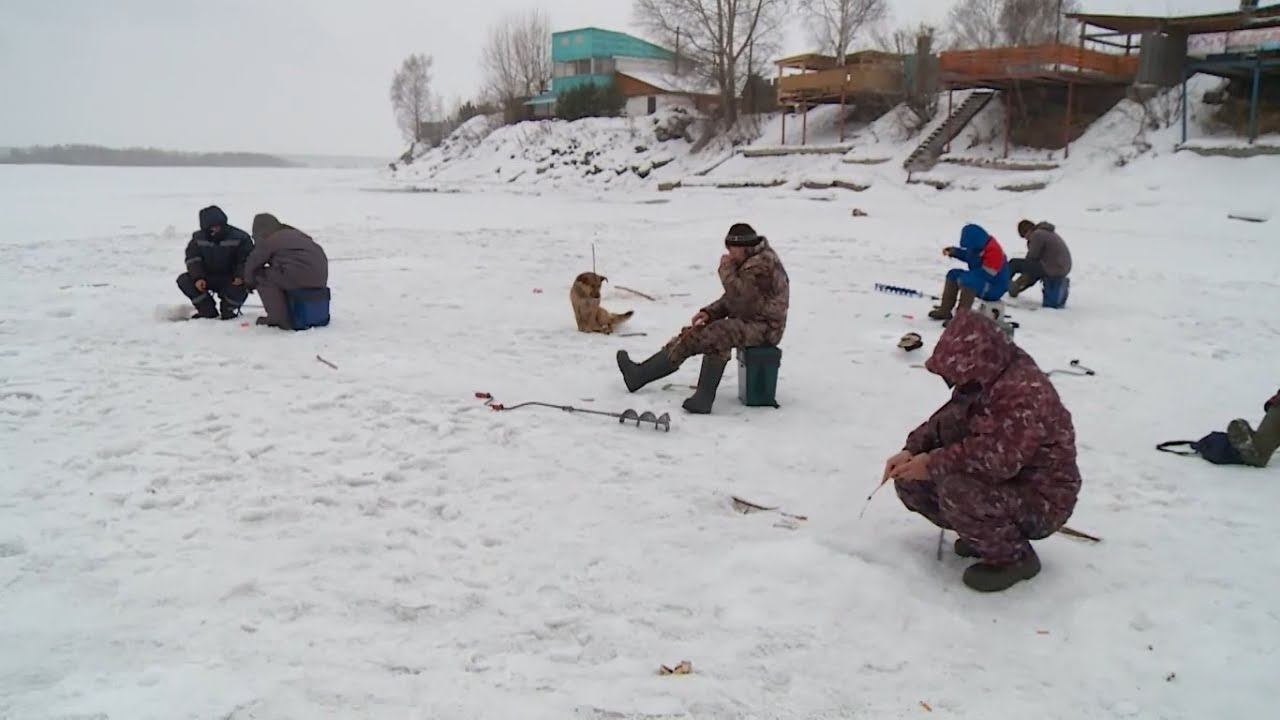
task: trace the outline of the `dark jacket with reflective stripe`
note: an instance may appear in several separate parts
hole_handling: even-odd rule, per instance
[[[216,238],[210,237],[206,230],[194,232],[185,252],[186,266],[189,274],[195,279],[214,277],[243,277],[244,267],[247,260],[254,247],[254,243],[248,233],[228,224]]]

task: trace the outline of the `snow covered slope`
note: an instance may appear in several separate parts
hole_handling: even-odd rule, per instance
[[[950,192],[886,182],[821,204],[791,190],[510,194],[479,184],[457,194],[362,192],[375,178],[344,172],[0,167],[0,473],[0,717],[26,720],[223,718],[608,718],[1260,718],[1272,715],[1280,567],[1276,551],[1280,469],[1225,468],[1154,452],[1156,442],[1203,435],[1239,415],[1255,420],[1278,381],[1280,256],[1274,225],[1228,221],[1233,208],[1276,209],[1277,158],[1231,159],[1162,154],[1063,178],[1042,193]],[[857,518],[886,458],[948,392],[894,345],[907,330],[937,339],[924,302],[873,292],[878,281],[935,291],[948,264],[938,254],[967,220],[984,223],[1014,250],[1013,225],[1022,217],[1053,219],[1072,245],[1076,267],[1069,310],[1037,310],[1034,289],[1013,307],[1020,343],[1047,369],[1080,359],[1097,377],[1054,376],[1075,421],[1085,485],[1072,525],[1105,538],[1097,547],[1057,536],[1038,543],[1044,573],[1003,595],[981,597],[960,586],[961,559],[935,556],[938,532],[885,491]],[[777,410],[738,406],[731,368],[712,417],[686,417],[679,408],[697,364],[633,396],[619,382],[613,351],[652,352],[718,290],[714,272],[726,226],[745,219],[770,236],[793,280]],[[333,325],[297,335],[221,322],[155,322],[155,305],[182,302],[174,283],[197,208],[218,201],[240,226],[265,209],[315,235],[332,257]],[[577,334],[566,295],[573,275],[590,267],[593,241],[601,273],[658,298],[655,303],[609,288],[604,306],[637,311],[626,339]],[[473,397],[482,390],[507,403],[538,399],[597,409],[672,412],[670,434],[545,409],[493,414]],[[772,514],[735,514],[731,493],[771,503],[810,518],[791,530]],[[657,667],[687,659],[693,675],[661,678]],[[870,217],[849,218],[855,201]]]

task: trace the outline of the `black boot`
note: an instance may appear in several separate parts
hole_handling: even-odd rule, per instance
[[[191,319],[210,319],[218,317],[218,311],[213,299],[206,295],[203,299],[193,304],[197,312]]]
[[[220,312],[220,318],[223,320],[232,320],[240,315],[240,307],[238,306],[232,305],[224,301],[221,305]]]
[[[704,355],[695,394],[684,401],[683,408],[687,411],[694,414],[710,414],[714,403],[718,387],[721,380],[728,361],[727,356],[720,356]]]
[[[957,538],[953,547],[955,554],[964,558],[979,558],[980,554],[974,546],[967,540],[963,538]]]
[[[661,349],[655,354],[640,364],[633,363],[625,351],[618,351],[616,357],[618,366],[629,392],[635,392],[646,385],[656,380],[667,376],[675,372],[679,366],[673,363],[665,349]]]
[[[1018,582],[1033,578],[1040,572],[1041,566],[1039,559],[1033,550],[1028,550],[1027,554],[1015,562],[1003,565],[993,565],[981,562],[975,564],[966,569],[962,579],[965,585],[979,592],[998,592],[1008,589]]]

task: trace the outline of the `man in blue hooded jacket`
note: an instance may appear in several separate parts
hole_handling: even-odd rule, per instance
[[[242,230],[228,224],[228,217],[218,206],[209,206],[198,211],[200,230],[193,234],[185,252],[186,271],[177,278],[177,285],[191,301],[197,311],[193,318],[218,318],[228,320],[237,316],[250,291],[244,281],[244,266],[254,246],[251,236]],[[214,294],[221,298],[221,310],[215,305]]]
[[[959,310],[970,310],[976,298],[989,302],[999,301],[1009,289],[1011,273],[1007,257],[997,240],[981,227],[975,224],[968,224],[962,229],[960,246],[943,249],[944,255],[966,263],[969,269],[953,269],[947,273],[940,304],[929,313],[929,317],[936,320],[950,320],[958,303]]]

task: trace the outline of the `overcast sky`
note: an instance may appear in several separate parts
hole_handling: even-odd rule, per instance
[[[554,31],[590,25],[631,31],[631,0],[145,0],[0,0],[0,146],[81,142],[114,146],[143,145],[198,151],[240,150],[269,152],[392,156],[403,148],[387,99],[391,75],[405,55],[420,51],[435,56],[436,90],[447,99],[472,97],[482,81],[478,61],[487,26],[507,12],[540,6],[550,17]],[[1173,13],[1232,10],[1239,5],[1235,0],[1083,0],[1087,11]],[[944,0],[889,0],[898,22],[941,18],[950,4]],[[796,29],[788,39],[788,52],[807,50],[804,33]]]

